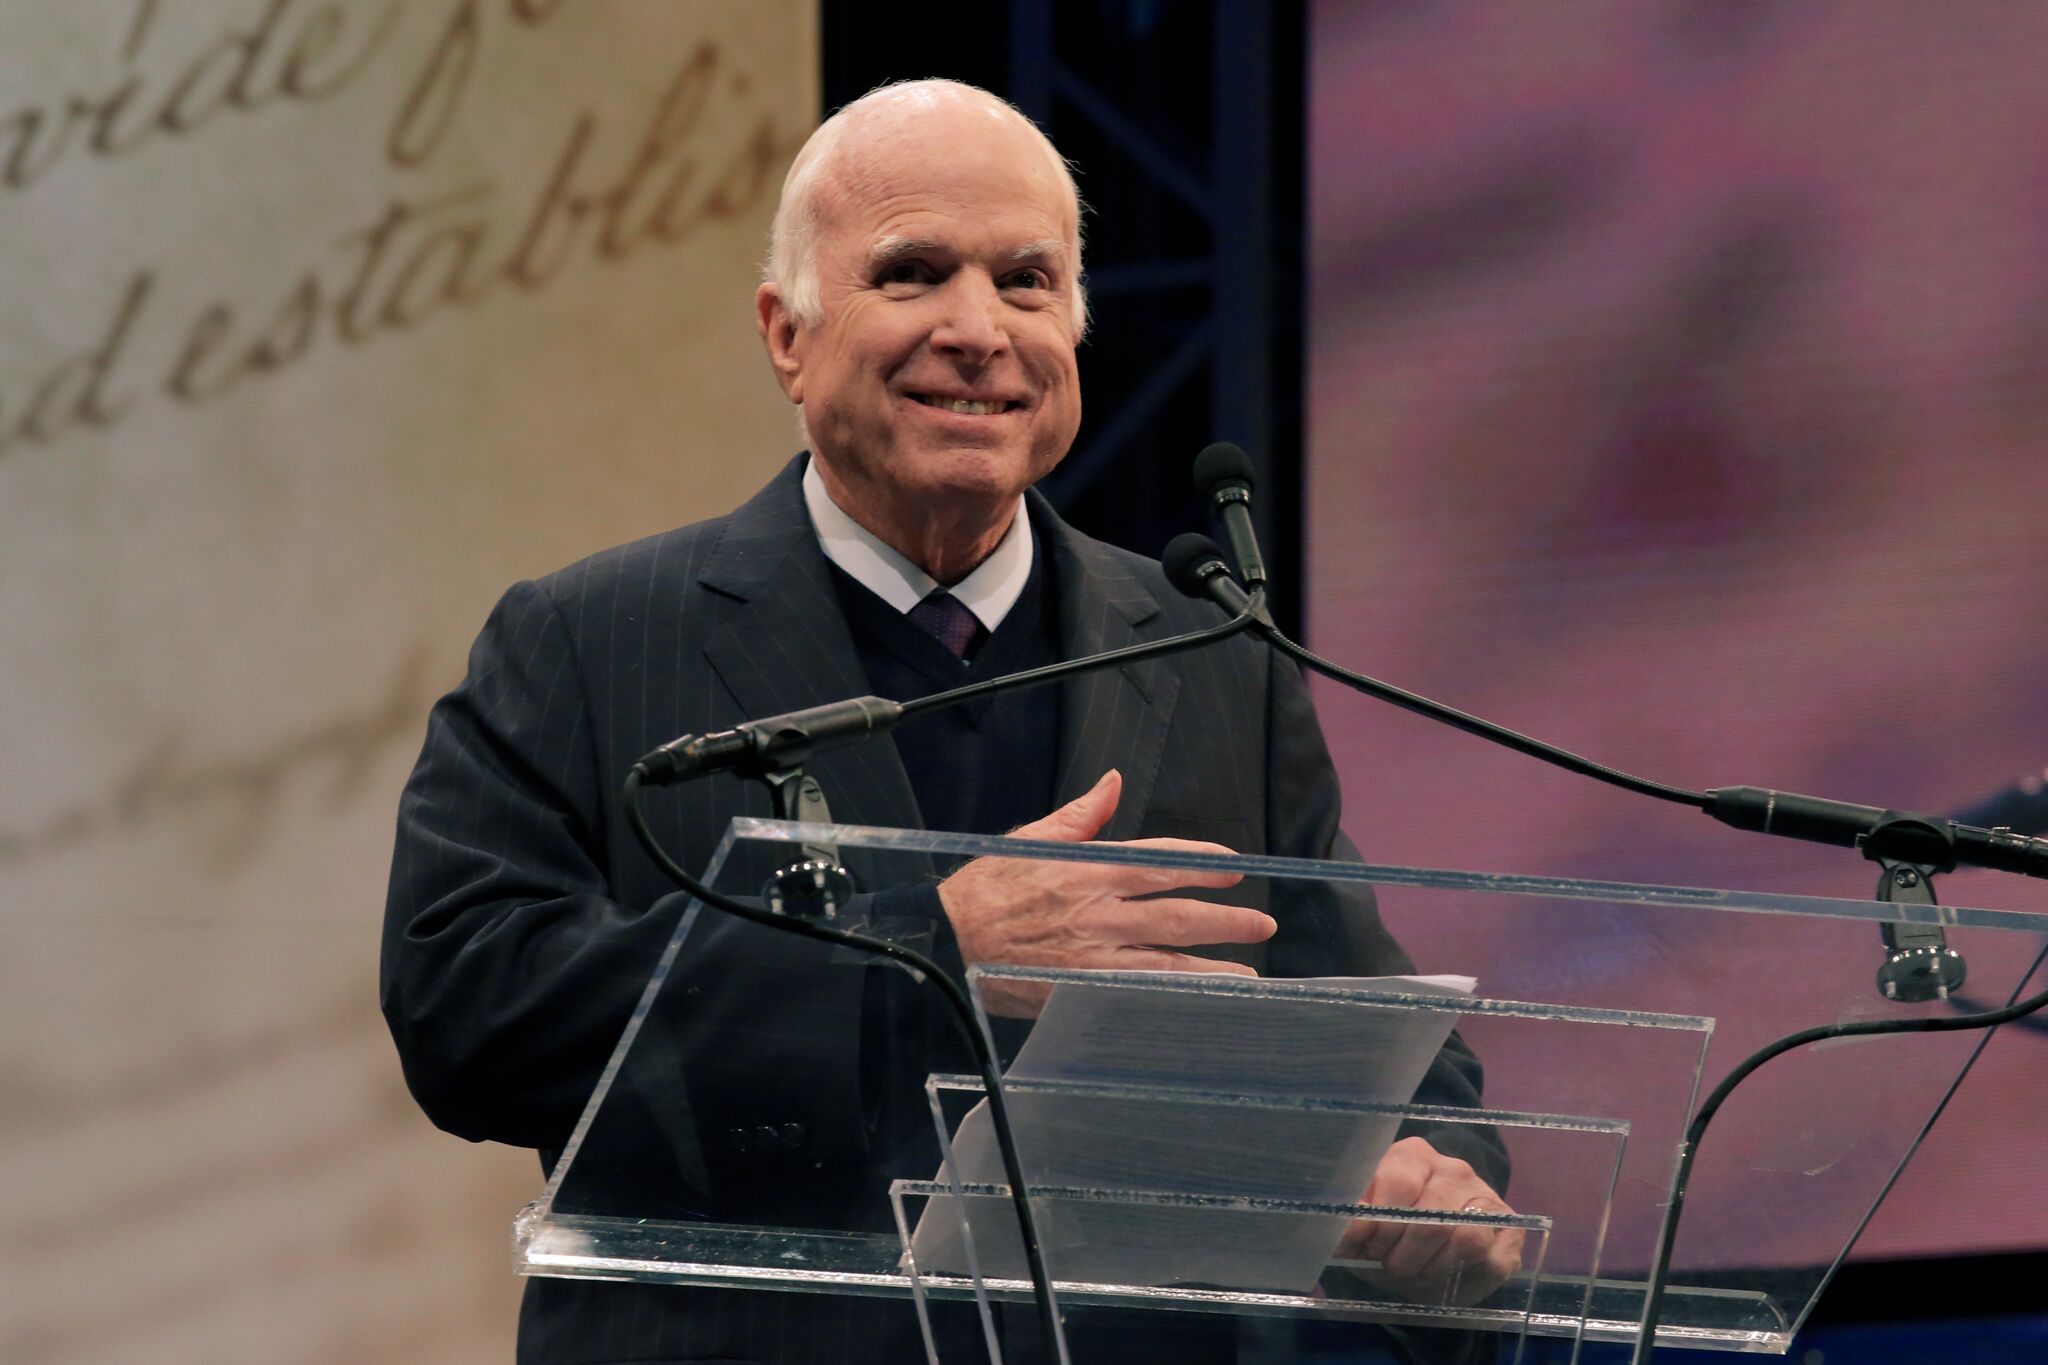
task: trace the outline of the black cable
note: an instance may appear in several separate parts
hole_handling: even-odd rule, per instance
[[[1112,665],[1177,653],[1214,643],[1257,625],[1263,599],[1262,591],[1253,594],[1248,607],[1216,626],[1161,640],[1141,643],[1086,658],[1089,672]],[[1078,661],[1064,661],[930,695],[901,704],[901,718],[966,702],[986,693],[1020,689],[1069,675]]]
[[[1951,1007],[1965,1014],[1979,1011],[1985,1008],[1984,1002],[1963,993],[1951,992],[1944,1001]],[[2048,940],[2043,945],[2033,962],[2020,977],[2015,993],[2048,965]],[[2020,1028],[2036,1033],[2048,1034],[2048,1018],[2027,1020],[2019,1024]]]
[[[1705,809],[1710,802],[1707,794],[1648,780],[1605,766],[1568,751],[1338,665],[1288,638],[1275,628],[1265,627],[1261,633],[1277,648],[1316,671],[1387,702],[1567,770],[1630,791],[1671,802]]]
[[[646,822],[642,806],[643,769],[636,764],[625,780],[622,800],[628,823],[638,842],[662,871],[700,902],[746,921],[889,958],[938,987],[950,1004],[981,1068],[991,1117],[1024,1246],[1047,1362],[1065,1362],[1049,1277],[1046,1271],[1027,1190],[1008,1117],[996,1058],[964,990],[933,961],[899,944],[804,920],[783,916],[714,891],[694,877],[658,844]]]
[[[1024,688],[1133,662],[1207,646],[1246,630],[1263,616],[1260,598],[1252,598],[1228,620],[1210,627],[1011,674],[901,703],[877,696],[851,698],[749,721],[723,732],[684,735],[647,753],[638,762],[646,786],[666,786],[725,770],[762,778],[797,770],[816,753],[828,748],[860,743],[891,730],[909,716],[965,702],[987,694]]]
[[[1694,1155],[1709,1122],[1736,1086],[1768,1061],[1796,1047],[1832,1038],[1898,1033],[1951,1031],[1995,1027],[2048,1006],[2048,990],[2002,1008],[1973,1015],[1886,1021],[1867,1021],[1814,1027],[1779,1039],[1747,1058],[1714,1088],[1688,1127],[1679,1158],[1672,1197],[1652,1260],[1652,1276],[1647,1288],[1644,1319],[1631,1364],[1644,1365],[1651,1359],[1656,1329],[1661,1316],[1661,1297]]]

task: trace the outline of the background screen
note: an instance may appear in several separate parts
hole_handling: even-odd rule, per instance
[[[1690,787],[1757,784],[1906,809],[1954,812],[2048,761],[2048,638],[2038,608],[2048,581],[2048,87],[2038,78],[2048,7],[1988,0],[1934,6],[1325,4],[1312,10],[1306,627],[1311,645],[1345,663],[1633,772]],[[1317,693],[1347,791],[1347,827],[1372,861],[1864,896],[1876,870],[1848,852],[1736,834],[1693,812],[1608,789],[1327,687]],[[2005,1030],[1992,1043],[1858,1249],[1859,1257],[1910,1257],[2037,1246],[2047,1221],[2048,1036]],[[1395,922],[1425,968],[1522,980],[1569,956],[1574,971],[1656,972],[1656,962],[1600,961],[1598,944],[1444,942],[1427,923]],[[1945,902],[2048,910],[2048,885],[1958,872],[1940,888]]]

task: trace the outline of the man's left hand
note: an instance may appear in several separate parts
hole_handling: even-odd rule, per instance
[[[1479,1302],[1512,1277],[1521,1266],[1524,1230],[1468,1224],[1411,1223],[1360,1219],[1353,1222],[1338,1249],[1338,1258],[1377,1261],[1382,1269],[1372,1278],[1416,1304],[1467,1306]],[[1421,1137],[1396,1142],[1382,1159],[1360,1202],[1400,1208],[1512,1214],[1510,1206],[1463,1160],[1442,1155]]]

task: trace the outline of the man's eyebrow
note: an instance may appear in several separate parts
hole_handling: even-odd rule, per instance
[[[1018,247],[1008,253],[1012,261],[1041,260],[1063,258],[1067,250],[1067,244],[1064,239],[1055,237],[1036,240]]]
[[[928,255],[947,255],[952,250],[940,241],[892,235],[886,235],[875,240],[868,250],[867,257],[869,269],[882,268],[901,260]],[[1005,253],[1006,258],[1012,261],[1063,260],[1068,249],[1067,243],[1063,238],[1049,237],[1022,244]]]
[[[909,238],[895,235],[888,235],[877,239],[868,250],[868,263],[870,268],[883,267],[904,259],[944,251],[943,245],[933,240]]]

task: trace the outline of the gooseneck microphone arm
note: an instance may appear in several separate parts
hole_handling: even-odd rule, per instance
[[[1275,647],[1315,671],[1385,701],[1572,772],[1627,790],[1672,803],[1705,808],[1711,795],[1650,780],[1596,762],[1585,757],[1346,668],[1315,653],[1275,630],[1264,632]]]
[[[1310,668],[1352,688],[1410,711],[1565,769],[1637,793],[1697,808],[1707,808],[1710,795],[1637,777],[1454,708],[1346,668],[1299,645],[1266,620],[1255,628],[1276,648]],[[1175,538],[1161,558],[1173,583],[1185,594],[1214,600],[1235,618],[1254,612],[1253,600],[1231,576],[1222,553],[1207,537],[1191,533]]]
[[[1986,829],[1947,820],[1770,789],[1738,786],[1696,791],[1635,776],[1344,667],[1310,651],[1261,618],[1256,628],[1273,646],[1313,670],[1361,692],[1552,765],[1642,795],[1703,810],[1721,823],[1740,829],[1858,849],[1874,861],[1888,858],[1947,871],[1959,865],[1980,866],[2038,878],[2048,878],[2048,841],[2001,829]],[[1236,617],[1251,609],[1251,599],[1230,576],[1222,551],[1204,536],[1191,534],[1176,538],[1162,558],[1176,586],[1188,596],[1209,598]]]
[[[902,704],[903,718],[956,705],[984,695],[1040,685],[1078,674],[1203,647],[1256,627],[1263,611],[1263,593],[1255,593],[1247,598],[1244,610],[1215,626],[1156,641],[1140,643],[1077,660],[1053,664],[934,694]]]
[[[645,754],[635,765],[644,786],[669,785],[722,771],[761,777],[802,765],[812,753],[863,741],[888,731],[912,716],[956,705],[984,695],[1031,687],[1132,662],[1200,648],[1257,626],[1263,614],[1262,595],[1244,596],[1244,609],[1215,626],[970,684],[902,703],[875,696],[848,699],[747,722],[728,731],[682,736]]]

